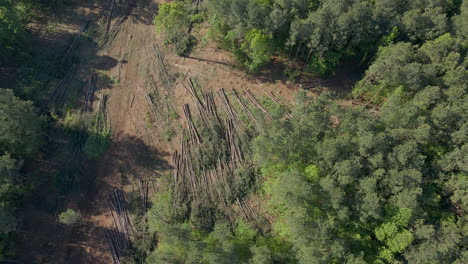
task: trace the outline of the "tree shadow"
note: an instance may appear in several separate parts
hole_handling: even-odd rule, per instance
[[[280,82],[285,83],[288,79],[287,75],[285,73],[286,68],[287,70],[287,65],[282,61],[281,60],[273,59],[273,61],[269,64],[265,66],[261,69],[259,73],[254,74],[253,73],[251,78],[261,80],[262,82],[269,83],[273,83]]]
[[[121,139],[116,140],[111,143],[111,151],[113,162],[113,166],[118,169],[121,174],[128,177],[123,178],[129,180],[129,178],[138,179],[145,179],[147,180],[154,179],[162,173],[171,169],[173,169],[164,158],[169,156],[170,154],[166,152],[162,152],[154,147],[148,145],[141,139],[131,135],[115,135]]]
[[[104,264],[112,263],[111,247],[117,250],[120,258],[131,254],[129,237],[113,228],[108,228],[83,224],[84,225],[74,228],[71,236],[71,240],[67,243],[64,259],[71,264],[93,263]],[[93,251],[93,254],[90,254],[89,251]]]
[[[266,83],[275,83],[280,82],[285,84],[289,83],[293,83],[306,90],[312,90],[318,92],[325,90],[332,91],[339,95],[344,95],[349,93],[352,89],[356,82],[360,80],[365,70],[365,68],[359,61],[351,59],[343,62],[339,64],[331,75],[326,77],[321,77],[309,72],[304,72],[305,65],[301,62],[292,63],[278,59],[274,59],[270,64],[263,67],[259,73],[247,75],[250,80],[259,80]],[[290,76],[288,76],[288,71],[290,71]]]
[[[216,64],[227,66],[232,66],[231,64],[224,62],[217,61],[208,59],[201,58],[189,56],[184,56],[184,58],[189,59],[200,61]]]
[[[151,0],[141,0],[134,4],[129,4],[121,3],[120,5],[123,10],[122,12],[127,15],[132,17],[134,22],[137,23],[147,25],[153,25],[154,16],[158,13],[158,4]]]
[[[158,4],[151,0],[141,0],[139,1],[120,1],[115,3],[113,11],[111,20],[112,20],[110,27],[112,28],[115,23],[120,20],[124,17],[132,17],[133,22],[136,24],[152,25],[154,18],[158,11]]]
[[[118,64],[118,60],[107,55],[103,55],[105,56],[96,56],[95,58],[96,62],[95,63],[94,68],[98,70],[109,70],[113,68]]]
[[[332,91],[341,96],[345,95],[351,92],[354,86],[362,77],[365,71],[365,67],[359,60],[355,59],[349,59],[344,61],[337,66],[333,74],[326,78],[315,77],[302,75],[298,83],[302,86],[303,89],[310,90],[317,90],[319,93],[322,88],[324,88],[327,90]]]

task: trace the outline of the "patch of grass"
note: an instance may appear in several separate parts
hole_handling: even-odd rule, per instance
[[[169,118],[174,120],[178,120],[180,116],[179,115],[173,108],[170,108],[169,111],[168,116]]]
[[[56,22],[50,21],[46,24],[45,29],[46,31],[50,33],[58,33],[60,31],[59,24]]]
[[[152,128],[154,126],[153,123],[152,119],[151,118],[150,113],[146,113],[145,117],[145,121],[146,125],[148,128]]]
[[[171,128],[168,128],[164,130],[163,134],[163,138],[165,141],[170,142],[176,134],[175,130]]]
[[[113,85],[118,86],[120,83],[120,81],[114,77],[112,76],[110,76],[110,79]]]

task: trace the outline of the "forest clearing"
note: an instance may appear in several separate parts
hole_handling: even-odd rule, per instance
[[[0,263],[252,263],[256,264],[291,263],[467,263],[468,136],[467,1],[449,0],[394,1],[388,0],[173,0],[0,0],[0,120],[5,121],[0,126]]]

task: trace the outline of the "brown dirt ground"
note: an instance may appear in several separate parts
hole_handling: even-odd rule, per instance
[[[84,188],[80,196],[68,197],[66,207],[79,209],[83,216],[82,223],[74,227],[67,227],[56,224],[56,218],[46,213],[31,208],[26,213],[25,228],[29,235],[24,235],[19,246],[19,259],[25,263],[43,263],[41,259],[53,259],[53,263],[112,263],[103,231],[113,224],[107,199],[108,195],[116,188],[130,189],[132,179],[143,178],[154,178],[171,169],[170,155],[179,145],[163,141],[157,124],[149,127],[145,119],[149,110],[144,97],[151,89],[149,83],[152,77],[160,90],[162,88],[156,77],[156,60],[150,48],[155,43],[162,43],[152,25],[152,19],[157,10],[157,4],[163,0],[130,0],[125,4],[119,5],[115,12],[114,24],[122,15],[129,15],[115,39],[108,48],[100,51],[97,56],[89,61],[88,69],[97,69],[103,75],[110,76],[114,81],[113,86],[98,81],[96,95],[102,93],[108,96],[106,111],[112,128],[111,142],[107,151],[102,159],[87,165]],[[173,91],[175,108],[181,117],[183,103],[190,103],[191,99],[181,84],[185,76],[191,76],[206,90],[214,90],[220,88],[249,89],[258,95],[267,95],[269,91],[286,101],[291,101],[300,87],[287,82],[282,71],[284,67],[282,60],[277,58],[272,65],[254,77],[232,67],[233,61],[229,53],[219,49],[214,45],[201,43],[188,59],[179,57],[171,53],[171,47],[162,47],[170,72],[178,77]],[[92,14],[91,7],[86,7],[80,11],[87,15]],[[203,34],[203,28],[198,34]],[[90,73],[85,68],[83,72]]]

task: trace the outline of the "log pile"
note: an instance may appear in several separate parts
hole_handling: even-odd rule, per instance
[[[65,75],[65,76],[59,84],[54,90],[52,94],[49,96],[48,103],[46,104],[50,105],[61,99],[65,96],[67,90],[73,80],[76,70],[76,66],[72,65],[69,69]]]
[[[106,108],[106,104],[107,98],[104,94],[100,94],[99,96],[99,100],[98,109],[96,117],[95,129],[97,133],[100,133],[109,129],[109,124],[107,123]]]
[[[203,93],[203,97],[205,102],[205,107],[204,111],[205,111],[204,115],[208,117],[208,120],[211,120],[213,118],[219,121],[219,119],[216,106],[213,92],[206,92],[208,93]]]
[[[153,116],[155,121],[162,121],[160,120],[161,115],[159,114],[162,114],[157,112],[159,112],[157,108],[156,108],[154,103],[150,95],[149,94],[145,94],[145,99],[147,103],[151,113]]]
[[[200,155],[205,155],[200,152],[202,146],[203,140],[200,135],[199,130],[195,125],[188,103],[183,106],[186,122],[186,128],[182,140],[182,147],[180,153],[176,151],[172,157],[174,166],[173,175],[173,181],[176,194],[180,194],[182,200],[185,192],[192,200],[196,200],[200,194],[209,198],[209,200],[222,205],[226,211],[228,206],[224,195],[221,190],[225,190],[229,189],[228,179],[233,176],[234,170],[244,162],[237,131],[240,127],[237,113],[226,94],[222,89],[217,92],[217,101],[212,92],[204,93],[199,96],[191,79],[188,77],[183,85],[192,98],[198,109],[199,116],[201,120],[200,126],[209,129],[210,133],[217,133],[221,132],[226,143],[226,149],[227,159],[219,157],[217,163],[212,168],[206,168],[194,167],[194,164],[200,165],[191,159],[201,159]],[[223,109],[226,114],[226,119],[221,120],[216,105],[216,101],[220,102]],[[215,127],[220,127],[224,130],[218,131],[212,129],[214,124],[219,124]]]
[[[202,141],[200,136],[193,122],[192,117],[188,103],[183,106],[183,109],[185,116],[187,127],[188,135],[190,139],[191,144],[201,144]]]
[[[254,106],[261,111],[262,111],[266,118],[270,121],[272,120],[272,117],[270,113],[260,104],[252,93],[249,89],[245,90],[244,89],[244,93],[249,100],[252,104]]]
[[[123,23],[127,20],[128,16],[124,15],[126,16],[121,17],[113,26],[109,33],[105,35],[103,41],[102,39],[101,49],[105,47],[113,41],[116,37]]]
[[[259,220],[257,216],[258,215],[253,209],[249,201],[247,200],[240,200],[238,197],[236,200],[236,204],[239,208],[246,221],[247,221],[253,226],[257,228],[260,232],[261,233],[263,233],[261,228],[259,224]]]
[[[134,232],[127,209],[126,205],[125,196],[123,191],[117,189],[109,195],[108,201],[111,209],[111,213],[113,221],[114,227],[111,227],[105,230],[105,237],[108,243],[109,249],[111,253],[114,263],[118,264],[121,263],[119,259],[123,256],[130,245],[130,237]]]
[[[176,150],[172,156],[174,168],[172,175],[172,187],[174,191],[173,202],[175,207],[188,203],[193,206],[202,203],[217,210],[226,215],[233,215],[234,208],[238,207],[245,219],[253,226],[259,228],[259,218],[250,204],[243,196],[233,191],[233,179],[237,173],[248,173],[251,165],[243,152],[250,142],[244,141],[247,125],[240,118],[239,114],[243,111],[251,121],[258,122],[260,112],[264,115],[266,120],[272,120],[272,116],[255,97],[251,91],[247,90],[240,96],[236,91],[232,90],[232,95],[238,100],[238,105],[234,106],[225,90],[220,89],[214,93],[210,92],[204,93],[197,91],[191,78],[186,78],[183,84],[198,110],[198,115],[193,115],[188,104],[183,105],[186,122],[186,128],[183,132],[180,152]],[[217,148],[213,155],[204,151],[204,147]],[[212,146],[213,142],[219,142],[218,146]],[[274,101],[280,105],[281,100]],[[198,117],[197,123],[193,121]],[[208,134],[207,138],[201,137]]]
[[[233,167],[236,167],[242,164],[243,158],[241,150],[239,145],[236,141],[236,130],[235,128],[233,119],[230,119],[226,121],[225,128],[225,135],[227,144],[229,148],[229,151],[232,164],[233,162]]]
[[[138,183],[140,196],[142,203],[142,208],[143,206],[145,213],[148,209],[149,203],[149,181],[143,180],[139,180]]]
[[[252,121],[256,121],[257,119],[249,109],[247,105],[239,95],[236,90],[232,89],[232,92],[241,107],[248,118]]]
[[[275,96],[273,92],[270,92],[270,97],[272,100],[272,101],[281,106],[286,110],[286,114],[290,119],[292,116],[292,114],[290,112],[291,107],[287,104],[281,101]]]
[[[82,112],[87,112],[91,111],[92,99],[96,88],[97,76],[96,74],[92,74],[89,79],[86,93],[85,98],[85,100],[83,104]]]
[[[164,57],[160,49],[158,44],[155,44],[151,47],[153,47],[154,54],[157,62],[158,71],[158,75],[160,80],[164,86],[164,87],[168,88],[172,82],[171,78],[166,66]]]
[[[112,15],[115,4],[115,0],[111,0],[110,5],[109,11],[107,17],[106,34],[105,32],[106,36],[109,32],[111,22],[112,18]]]
[[[86,30],[88,27],[90,23],[90,20],[86,20],[82,26],[79,32],[75,37],[68,47],[67,48],[64,55],[64,58],[71,54],[71,53],[77,45],[81,36]]]
[[[133,232],[133,227],[130,220],[126,205],[125,196],[123,190],[116,190],[110,194],[109,199],[109,203],[111,210],[114,224],[117,230],[123,234],[128,243],[129,239],[130,241],[129,237]]]
[[[104,235],[106,240],[108,244],[109,250],[111,254],[113,261],[114,264],[121,264],[120,258],[122,257],[126,248],[125,241],[124,243],[124,238],[122,238],[122,234],[118,232],[119,231],[114,228],[110,228],[110,227],[104,230]]]
[[[205,105],[202,100],[198,96],[192,80],[189,76],[184,84],[183,82],[183,86],[186,90],[192,97],[192,98],[195,102],[196,105],[203,120],[207,120],[208,118],[207,114],[206,116],[207,111],[206,110]]]
[[[232,105],[225,92],[223,88],[222,88],[220,89],[219,89],[217,94],[222,107],[228,118],[234,120],[238,120],[238,116],[237,112],[233,106]]]

